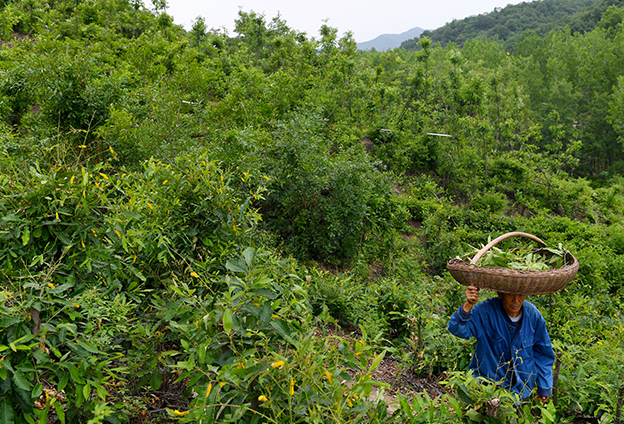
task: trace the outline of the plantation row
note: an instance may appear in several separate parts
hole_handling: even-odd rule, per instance
[[[240,11],[234,36],[206,28],[200,16],[189,33],[174,24],[161,1],[150,11],[140,1],[4,2],[0,8],[3,36],[0,55],[0,421],[8,423],[237,422],[415,422],[562,422],[590,416],[607,423],[621,419],[623,356],[624,194],[622,168],[622,25],[574,36],[564,31],[525,39],[523,53],[507,54],[497,41],[468,40],[462,48],[434,46],[424,37],[420,51],[357,52],[352,37],[324,24],[316,38],[289,28],[283,20]],[[577,278],[558,294],[530,298],[544,315],[557,357],[557,396],[542,406],[532,398],[516,409],[514,395],[493,385],[483,385],[466,372],[475,344],[452,336],[446,328],[451,314],[464,302],[464,289],[446,272],[446,261],[509,231],[525,231],[571,251],[581,264]],[[375,370],[391,357],[402,369],[445,388],[446,395],[413,394],[374,378]],[[485,416],[485,403],[493,396],[503,399],[498,420]],[[392,406],[382,394],[394,394]]]

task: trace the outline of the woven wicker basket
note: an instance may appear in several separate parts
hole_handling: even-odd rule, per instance
[[[526,237],[546,245],[542,240],[530,234],[519,232],[511,232],[503,235],[493,240],[477,253],[470,262],[457,258],[451,260],[447,263],[447,268],[456,281],[464,285],[469,285],[504,293],[531,295],[548,294],[560,291],[574,278],[578,270],[579,264],[575,257],[568,252],[564,258],[564,267],[543,271],[531,271],[517,270],[501,267],[481,267],[474,264],[492,247],[501,241],[508,238],[518,236]]]

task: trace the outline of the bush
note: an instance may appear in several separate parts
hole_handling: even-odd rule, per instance
[[[12,126],[16,127],[20,125],[22,117],[32,106],[33,101],[32,88],[29,87],[28,80],[31,76],[27,67],[18,65],[10,68],[6,71],[0,71],[0,114],[3,118],[4,122]]]
[[[332,152],[329,143],[320,135],[322,122],[317,115],[308,113],[297,113],[289,120],[279,124],[275,141],[270,145],[262,159],[262,167],[271,181],[267,198],[262,210],[267,226],[281,236],[290,252],[301,258],[311,258],[335,263],[353,258],[365,240],[377,234],[386,234],[405,221],[405,213],[397,207],[388,181],[365,156],[357,152],[348,151]]]
[[[491,190],[483,192],[474,194],[471,200],[471,208],[476,211],[484,212],[497,213],[505,210],[507,206],[507,199],[505,195],[501,193]]]
[[[109,76],[110,71],[101,68],[96,58],[85,52],[77,51],[78,47],[60,52],[51,46],[49,56],[38,57],[38,63],[32,65],[37,67],[36,77],[31,83],[32,87],[36,92],[41,104],[40,114],[51,127],[66,132],[77,130],[91,133],[108,118],[110,105],[118,98],[123,87],[124,82],[115,78],[115,74]],[[81,141],[87,137],[83,136],[77,139]]]
[[[27,169],[3,167],[0,176],[0,270],[2,315],[0,345],[4,360],[0,372],[0,413],[20,421],[23,417],[46,416],[51,409],[71,422],[80,422],[95,415],[113,412],[104,402],[110,395],[105,384],[115,385],[130,372],[139,381],[156,366],[157,325],[129,326],[128,316],[141,316],[145,293],[171,280],[191,279],[198,271],[217,278],[226,271],[226,263],[235,253],[239,244],[263,241],[256,232],[259,216],[253,204],[261,200],[265,180],[245,172],[235,176],[202,159],[179,157],[172,165],[152,161],[145,163],[143,173],[113,174],[102,165],[77,171],[54,167],[46,169],[34,163]],[[42,411],[33,409],[33,403],[45,395],[43,381],[49,382],[56,394],[64,390],[69,406],[63,406],[60,397],[45,401]],[[178,312],[167,304],[156,303],[166,314]],[[123,362],[125,367],[113,370],[112,361]],[[233,262],[230,266],[244,269],[244,263]]]
[[[374,154],[385,166],[388,170],[397,174],[412,173],[417,170],[430,169],[433,159],[432,145],[428,144],[422,139],[411,133],[397,130],[391,131],[385,131],[381,129],[375,129],[368,134],[369,139],[374,143]]]
[[[245,249],[238,257],[225,264],[231,274],[219,281],[198,273],[196,288],[177,282],[170,287],[174,308],[163,308],[161,316],[174,340],[180,340],[179,349],[167,353],[177,361],[170,367],[181,371],[180,379],[188,379],[189,387],[199,394],[191,402],[187,410],[168,410],[171,417],[177,417],[183,422],[243,422],[261,416],[266,422],[277,423],[310,419],[324,422],[330,416],[332,422],[363,418],[378,406],[377,402],[370,403],[367,399],[375,382],[369,378],[384,356],[373,357],[374,351],[364,340],[345,341],[337,337],[331,341],[313,337],[312,326],[314,322],[306,301],[307,293],[300,284],[301,280],[294,273],[274,278],[267,274],[277,265],[268,258],[270,266],[267,270],[258,261],[257,250]],[[357,374],[353,376],[346,373],[346,367]],[[345,379],[353,384],[344,384]]]

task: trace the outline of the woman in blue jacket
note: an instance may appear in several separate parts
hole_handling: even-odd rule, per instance
[[[498,297],[485,300],[477,304],[479,289],[469,285],[466,290],[466,301],[452,316],[447,328],[452,334],[465,339],[475,337],[477,342],[475,352],[469,366],[475,375],[483,377],[518,394],[523,400],[530,396],[537,384],[536,398],[545,403],[551,395],[553,382],[552,369],[555,357],[544,319],[538,309],[525,299],[525,295],[498,293]]]

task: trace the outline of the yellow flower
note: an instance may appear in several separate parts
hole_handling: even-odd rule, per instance
[[[147,203],[151,210],[152,208],[153,210],[153,207],[149,202]]]
[[[104,178],[104,179],[108,180],[108,178],[105,174],[101,173],[98,174]]]
[[[259,401],[266,402],[268,401],[268,398],[264,395],[260,395],[258,398]]]
[[[186,415],[191,411],[180,411],[176,409],[173,413],[174,413],[174,415],[178,416],[182,416]]]
[[[332,375],[326,370],[324,370],[325,375],[327,378],[330,384],[331,384],[332,380]]]
[[[192,277],[199,278],[199,275],[195,272],[191,272],[190,274]]]
[[[72,176],[70,180],[70,185],[73,184],[73,183],[75,176]]]
[[[270,178],[265,175],[262,176],[267,180],[270,180]]]
[[[80,308],[80,305],[76,303],[72,303],[72,305],[76,308]]]
[[[278,368],[276,367],[283,368],[285,362],[280,360],[280,361],[273,362],[272,365],[271,363],[272,368]]]
[[[119,231],[115,230],[114,231],[119,238],[121,238],[121,235]]]
[[[81,240],[81,244],[83,248],[85,248],[85,244],[83,240]]]
[[[165,185],[168,181],[169,180],[164,180],[162,184]]]
[[[59,220],[59,216],[57,211],[56,214],[56,219]]]
[[[115,153],[112,147],[113,146],[109,146],[110,153],[111,152],[114,156]]]
[[[208,397],[210,393],[212,388],[212,384],[210,383],[207,388],[206,394],[206,398]]]
[[[88,147],[85,145],[79,145],[78,147],[82,149]]]
[[[294,394],[294,381],[292,378],[290,379],[289,392],[290,396],[293,396]]]
[[[238,364],[236,367],[236,369],[245,369],[245,365],[243,364]]]
[[[55,288],[54,284],[50,283],[46,283],[48,284],[46,285],[52,289],[56,289]]]
[[[226,382],[219,382],[219,385],[221,388],[226,385]]]

